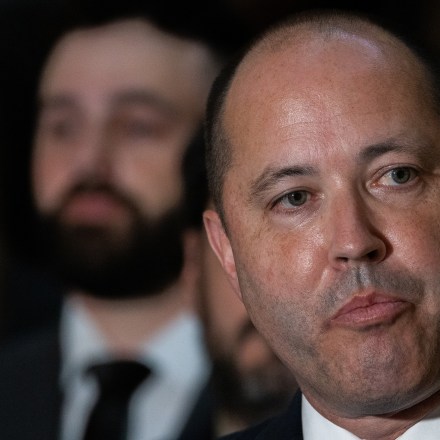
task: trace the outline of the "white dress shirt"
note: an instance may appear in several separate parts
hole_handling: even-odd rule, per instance
[[[302,396],[302,414],[303,436],[304,440],[360,440],[360,438],[340,427],[334,424],[325,418],[313,408],[304,396]],[[398,440],[440,440],[440,407],[434,411],[418,423],[410,428],[405,433],[398,437]]]
[[[151,370],[150,376],[134,393],[130,408],[129,431],[129,440],[169,440],[177,437],[184,425],[209,375],[209,362],[203,347],[200,325],[195,316],[189,313],[183,313],[145,345],[140,356],[137,360],[146,364]],[[62,356],[61,385],[65,398],[62,411],[61,440],[81,440],[88,415],[97,397],[97,385],[93,377],[83,374],[90,365],[110,359],[110,355],[100,333],[86,313],[74,300],[67,300],[63,310],[61,329],[61,342]]]

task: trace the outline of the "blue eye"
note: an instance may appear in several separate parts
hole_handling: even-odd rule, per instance
[[[294,191],[287,194],[280,199],[280,203],[285,207],[287,208],[300,206],[307,202],[309,198],[309,193],[306,191],[300,190],[302,191]]]
[[[391,176],[390,176],[394,182],[398,184],[402,184],[406,183],[410,180],[413,175],[413,170],[410,170],[412,169],[405,167],[401,167],[403,168],[397,168],[391,171]]]
[[[383,175],[379,180],[380,183],[389,186],[397,186],[404,185],[410,182],[417,177],[418,173],[414,168],[410,167],[406,167],[402,166],[403,167],[397,167],[390,170]]]

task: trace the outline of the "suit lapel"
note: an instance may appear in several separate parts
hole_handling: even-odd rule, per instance
[[[279,416],[273,419],[266,427],[256,438],[256,440],[303,440],[301,412],[301,393],[298,392],[287,410]]]

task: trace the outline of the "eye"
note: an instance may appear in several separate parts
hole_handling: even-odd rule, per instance
[[[279,199],[278,203],[279,203],[285,208],[299,207],[300,206],[304,204],[309,200],[310,196],[310,195],[307,191],[303,190],[299,190],[297,191],[293,191],[285,195]]]
[[[42,135],[50,138],[54,140],[59,142],[69,140],[73,138],[77,132],[78,124],[70,118],[50,117],[42,117],[38,124],[38,132]]]
[[[410,182],[417,177],[418,173],[414,168],[410,167],[397,167],[388,171],[379,179],[379,183],[386,186],[395,186],[404,185]]]
[[[55,123],[50,127],[50,131],[53,137],[60,139],[65,139],[71,137],[75,132],[75,126],[72,122],[68,121],[59,121]]]
[[[150,122],[138,119],[139,120],[131,120],[127,121],[123,124],[121,124],[121,131],[123,131],[124,135],[128,137],[135,138],[140,138],[149,137],[154,134],[154,126]]]

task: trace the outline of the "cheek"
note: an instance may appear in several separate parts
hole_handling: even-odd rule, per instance
[[[271,244],[266,249],[262,248],[246,255],[238,266],[241,287],[245,304],[252,319],[257,327],[278,352],[289,352],[293,350],[309,350],[314,330],[317,321],[315,317],[318,308],[316,302],[320,300],[313,294],[319,287],[324,269],[320,262],[323,258],[319,244],[313,239],[293,238],[291,233],[277,236],[266,241]],[[247,246],[241,245],[242,250]]]
[[[159,215],[168,209],[174,206],[182,199],[183,191],[183,184],[181,168],[181,154],[175,151],[162,151],[158,148],[156,149],[146,149],[133,153],[123,152],[117,159],[115,164],[114,173],[115,183],[124,188],[127,193],[131,194],[139,200],[151,216]]]
[[[326,263],[326,257],[322,241],[314,229],[306,233],[298,231],[285,230],[277,233],[268,233],[261,231],[248,237],[236,246],[239,256],[238,260],[242,267],[241,272],[246,273],[251,283],[255,285],[256,291],[265,290],[268,294],[278,297],[294,298],[300,296],[303,292],[316,290],[320,285]],[[255,298],[260,301],[264,298]]]
[[[68,158],[64,155],[49,154],[49,152],[37,148],[33,157],[32,170],[32,180],[34,197],[37,207],[43,212],[49,212],[58,207],[58,205],[68,186],[70,170]]]
[[[438,208],[429,212],[424,212],[419,209],[413,211],[411,215],[404,219],[399,221],[395,221],[389,228],[387,236],[390,237],[392,257],[397,259],[409,270],[426,278],[430,278],[434,275],[437,279],[440,272],[440,205]]]

